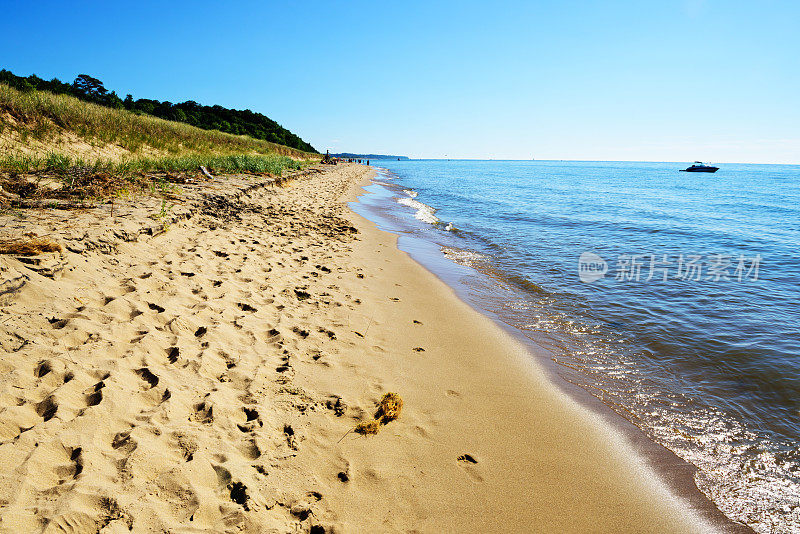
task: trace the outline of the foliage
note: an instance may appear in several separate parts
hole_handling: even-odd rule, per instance
[[[280,176],[284,169],[296,170],[301,169],[303,164],[287,156],[271,154],[244,155],[240,154],[226,155],[195,153],[174,157],[142,157],[127,159],[120,161],[109,161],[97,160],[90,162],[60,154],[51,153],[42,158],[31,156],[12,156],[0,159],[0,171],[15,173],[27,173],[46,171],[59,175],[70,175],[79,170],[93,174],[104,173],[111,175],[130,176],[137,173],[148,172],[180,172],[189,171],[196,172],[201,165],[213,173],[262,173]],[[162,189],[168,185],[159,183],[154,185],[160,192],[165,193]]]
[[[61,130],[74,134],[83,139],[116,145],[125,151],[136,154],[146,147],[148,154],[169,154],[177,156],[188,153],[207,153],[226,154],[234,153],[267,154],[274,153],[300,158],[311,157],[309,153],[259,139],[205,130],[186,124],[133,113],[120,109],[113,109],[84,101],[68,95],[40,91],[22,92],[0,82],[0,124],[17,132],[23,143],[29,135],[40,140],[48,140]],[[17,166],[22,168],[34,166],[33,156],[7,154],[3,167],[7,168]],[[4,121],[3,114],[9,116],[14,121]]]
[[[244,135],[297,149],[306,152],[318,153],[313,147],[299,137],[264,115],[250,110],[238,110],[225,108],[219,105],[207,106],[191,101],[176,104],[149,99],[134,99],[129,93],[123,101],[114,91],[109,92],[100,80],[86,74],[80,74],[71,85],[54,78],[48,82],[35,75],[24,77],[17,76],[4,68],[0,73],[0,84],[5,84],[22,92],[45,91],[58,95],[69,95],[84,101],[111,108],[124,109],[137,113],[151,115],[167,120],[181,122],[207,130],[215,130],[236,135]]]

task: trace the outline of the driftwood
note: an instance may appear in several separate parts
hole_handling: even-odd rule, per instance
[[[33,200],[19,199],[18,197],[15,199],[11,199],[10,205],[15,208],[28,209],[32,208],[69,209],[88,209],[100,207],[105,204],[96,204],[92,205],[84,203],[64,200],[60,199],[51,199]]]
[[[200,166],[200,169],[203,175],[210,179],[214,179],[214,176],[210,174],[210,173],[204,166]]]
[[[17,200],[20,198],[18,195],[5,191],[0,185],[0,198],[2,198],[12,200]]]

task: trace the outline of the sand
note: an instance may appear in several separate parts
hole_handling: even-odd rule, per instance
[[[22,220],[4,218],[4,231],[34,229],[65,244],[65,251],[37,262],[10,257],[0,259],[6,289],[0,327],[0,532],[603,532],[711,532],[689,503],[674,496],[622,435],[559,390],[518,342],[458,299],[448,287],[396,248],[396,238],[351,212],[344,202],[354,199],[371,171],[360,165],[341,165],[295,178],[282,187],[260,184],[251,176],[196,187],[179,207],[166,232],[137,231],[155,222],[130,206],[116,206],[117,221],[103,208],[69,217],[36,211]],[[358,423],[373,420],[378,403],[386,392],[396,392],[403,400],[402,414],[369,437],[350,432]],[[75,231],[76,220],[93,232]]]

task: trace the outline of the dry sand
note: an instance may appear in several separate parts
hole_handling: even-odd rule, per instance
[[[118,206],[121,222],[95,215],[95,234],[75,232],[74,223],[37,212],[4,227],[20,231],[27,225],[70,246],[62,256],[34,264],[11,258],[0,259],[6,289],[25,276],[28,283],[4,296],[0,330],[0,532],[593,532],[701,532],[709,529],[688,504],[673,496],[619,434],[555,388],[515,340],[456,298],[449,288],[395,247],[396,238],[349,211],[344,202],[353,199],[370,171],[358,165],[341,165],[319,174],[303,175],[282,188],[213,184],[216,197],[185,204],[167,232],[152,237],[131,227],[154,222]],[[405,402],[402,414],[372,437],[348,433],[358,422],[371,420],[382,394],[397,391]]]

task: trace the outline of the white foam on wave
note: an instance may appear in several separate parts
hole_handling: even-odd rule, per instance
[[[441,246],[440,250],[446,257],[459,264],[476,268],[487,265],[491,261],[491,256],[477,252],[473,250],[463,249],[445,246]]]
[[[418,196],[418,192],[412,189],[404,189],[402,192],[409,196],[397,199],[397,203],[411,207],[416,210],[415,217],[417,219],[430,224],[439,226],[444,225],[444,230],[450,232],[456,229],[451,222],[443,223],[439,218],[435,216],[436,209],[419,201],[415,200]]]
[[[436,209],[412,198],[399,198],[397,201],[398,203],[412,208],[416,210],[415,214],[415,218],[424,222],[435,225],[440,221],[435,215]]]

